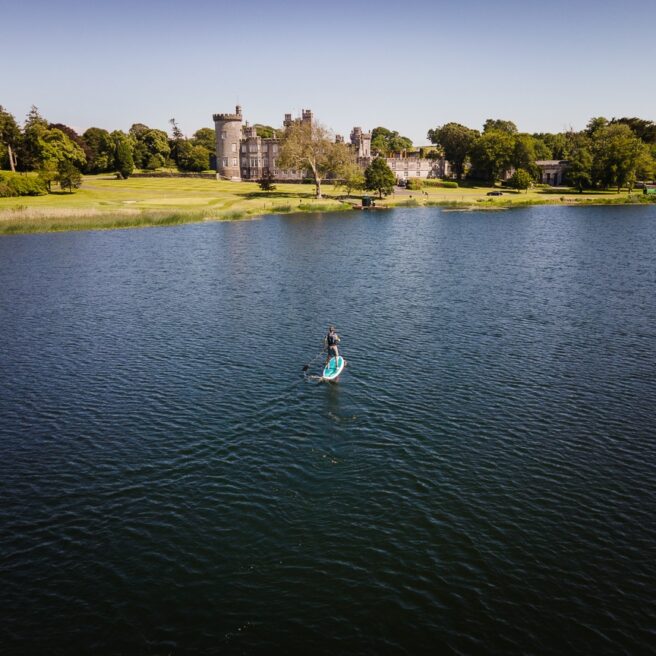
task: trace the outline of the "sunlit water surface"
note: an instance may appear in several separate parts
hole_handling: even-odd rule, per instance
[[[0,240],[0,556],[2,565],[0,651],[13,654],[490,653],[646,653],[656,645],[656,442],[656,427],[656,208],[536,208],[494,213],[447,212],[435,209],[277,217],[175,228],[5,237]],[[304,381],[300,369],[317,354],[328,322],[336,322],[348,366],[337,386]]]

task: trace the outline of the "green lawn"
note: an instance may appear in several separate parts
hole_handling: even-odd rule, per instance
[[[82,187],[74,194],[56,192],[47,196],[10,198],[0,198],[0,234],[69,230],[156,226],[206,221],[241,219],[271,213],[347,209],[359,203],[359,197],[344,199],[342,190],[331,185],[322,185],[324,200],[315,200],[313,185],[277,184],[274,192],[263,192],[256,183],[219,181],[195,178],[133,178],[118,181],[113,175],[84,176]],[[503,190],[503,195],[496,197],[486,196],[492,188],[467,185],[457,189],[426,187],[420,191],[400,191],[376,203],[383,207],[427,205],[440,205],[465,209],[488,209],[544,203],[572,204],[641,202],[646,199],[636,191],[630,199],[626,193],[600,192],[580,194],[561,189],[534,189],[528,193]]]

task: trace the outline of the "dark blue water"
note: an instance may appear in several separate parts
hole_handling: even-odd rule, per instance
[[[433,209],[303,216],[159,229],[4,237],[0,241],[0,612],[0,651],[13,654],[528,653],[638,654],[653,650],[656,637],[656,424],[656,207],[598,208],[538,207],[499,213],[451,213]],[[304,382],[300,368],[317,354],[328,322],[336,322],[349,366],[338,386]]]

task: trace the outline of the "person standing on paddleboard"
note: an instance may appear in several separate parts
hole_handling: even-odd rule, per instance
[[[334,326],[330,325],[328,329],[328,332],[324,340],[327,351],[326,365],[333,356],[337,359],[339,355],[337,344],[341,341],[338,335]]]

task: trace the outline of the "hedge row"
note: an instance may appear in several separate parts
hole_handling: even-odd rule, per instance
[[[9,172],[0,172],[0,197],[35,196],[47,194],[46,182],[39,177]]]

